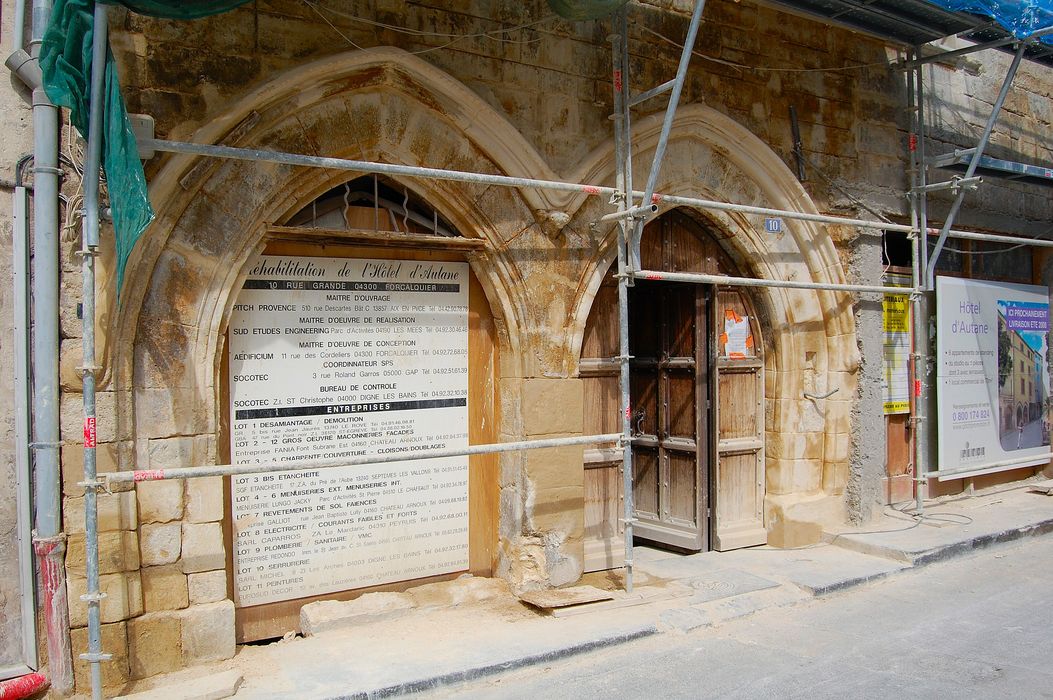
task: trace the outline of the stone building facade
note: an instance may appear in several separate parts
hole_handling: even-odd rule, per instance
[[[111,38],[129,111],[153,116],[158,138],[594,184],[614,183],[610,23],[561,21],[543,2],[305,2],[261,0],[220,16],[186,23],[146,18],[118,8],[111,11]],[[904,74],[889,65],[900,54],[881,42],[751,2],[711,1],[656,191],[789,210],[907,222],[907,118]],[[340,171],[159,154],[144,163],[157,218],[133,252],[118,301],[105,234],[99,286],[99,472],[226,463],[230,455],[223,361],[228,323],[247,267],[304,208],[358,175]],[[597,416],[580,364],[589,324],[615,254],[614,226],[595,222],[611,209],[606,201],[585,195],[396,177],[390,182],[429,206],[474,246],[465,255],[490,311],[493,440],[587,435],[615,418]],[[881,415],[881,301],[829,291],[768,289],[750,293],[763,359],[761,519],[769,544],[791,547],[817,540],[824,526],[864,521],[884,503],[886,429]],[[233,655],[239,636],[232,590],[230,501],[221,476],[182,481],[143,482],[99,498],[104,649],[115,655],[103,672],[107,686]],[[493,545],[481,570],[521,589],[573,583],[586,567],[588,478],[582,446],[502,455],[492,466]],[[766,232],[761,216],[690,211],[743,276],[880,285],[885,245],[879,231],[787,220],[778,236]],[[82,457],[78,246],[75,229],[62,243],[61,346],[63,500],[73,653],[85,649]],[[928,70],[936,145],[967,147],[986,117],[1009,58],[986,51],[958,64],[933,64]],[[631,81],[637,90],[661,83],[674,73],[690,3],[660,0],[631,7]],[[1030,162],[1049,161],[1052,85],[1042,71],[1026,65],[993,137],[994,153]],[[1040,235],[1050,219],[1050,201],[1025,185],[1005,183],[982,189],[963,212],[959,225],[1008,234]],[[2,89],[6,196],[0,199],[2,246],[10,249],[9,165],[32,146],[25,99],[15,87]],[[642,180],[659,132],[661,104],[647,103],[634,121],[635,162]],[[790,108],[799,118],[807,179],[795,173]],[[12,456],[1,449],[0,476],[10,481]],[[297,244],[323,246],[333,242],[301,232]],[[12,357],[3,353],[1,382],[10,382]],[[1045,279],[1045,263],[1035,251],[1036,279]],[[5,42],[9,32],[11,0],[4,0]],[[935,220],[948,202],[936,197],[930,214]],[[12,324],[7,297],[0,300],[5,326]],[[2,424],[11,445],[11,418]]]

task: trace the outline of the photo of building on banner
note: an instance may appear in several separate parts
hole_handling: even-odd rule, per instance
[[[966,471],[1039,465],[1050,460],[1050,374],[1048,344],[1049,320],[1048,288],[941,277],[937,279],[938,413],[940,470]]]

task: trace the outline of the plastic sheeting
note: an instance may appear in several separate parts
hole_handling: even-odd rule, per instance
[[[967,12],[991,18],[1016,37],[1022,39],[1048,27],[1053,27],[1053,0],[926,0],[931,4],[953,11]],[[1053,45],[1053,35],[1040,38],[1043,43]]]
[[[116,272],[118,294],[123,280],[124,270],[133,247],[154,216],[148,197],[145,176],[138,155],[136,140],[129,123],[112,53],[107,50],[104,90],[104,109],[102,165],[106,175],[116,238]],[[55,0],[49,24],[45,32],[40,52],[40,61],[46,94],[53,103],[69,109],[71,121],[85,139],[88,133],[90,80],[92,68],[92,53],[94,0]]]
[[[116,0],[117,3],[137,13],[157,17],[173,19],[194,19],[222,13],[248,3],[251,0]]]
[[[155,216],[149,201],[146,180],[120,88],[113,54],[107,49],[104,91],[104,113],[102,166],[106,176],[115,232],[117,290],[120,295],[126,265],[135,244]],[[72,123],[86,139],[88,130],[90,79],[92,67],[92,52],[94,0],[55,0],[51,17],[42,42],[40,60],[45,90],[52,103],[70,109]],[[117,0],[119,4],[141,14],[172,19],[193,19],[222,13],[244,4],[250,0]]]

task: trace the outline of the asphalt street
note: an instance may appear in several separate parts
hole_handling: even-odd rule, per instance
[[[605,650],[459,685],[449,686],[415,697],[498,698],[627,698],[896,698],[1053,698],[1053,537],[1047,535],[912,571],[885,580],[791,607],[764,610],[750,617],[686,633],[670,632]]]

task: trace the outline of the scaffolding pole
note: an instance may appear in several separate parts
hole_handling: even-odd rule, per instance
[[[626,274],[628,234],[633,223],[629,213],[632,204],[626,196],[618,197],[617,256],[618,286],[620,423],[622,434],[623,533],[624,545],[625,591],[631,595],[633,588],[633,536],[634,526],[633,458],[631,442],[631,409],[630,356],[628,326],[628,284],[630,280]],[[616,174],[616,185],[621,192],[632,191],[632,156],[629,135],[630,122],[629,97],[626,90],[628,71],[628,50],[627,11],[624,6],[616,13],[612,35],[612,72]]]
[[[967,169],[962,179],[967,180],[973,177],[985,149],[1019,67],[1030,40],[1023,40],[1016,51],[984,129],[974,149]],[[928,262],[926,273],[927,287],[934,290],[935,286],[935,268],[951,228],[963,202],[968,189],[960,188],[946,217],[938,239]]]
[[[703,273],[671,272],[648,270],[640,270],[630,275],[652,281],[661,281],[746,287],[786,288],[795,289],[835,291],[860,293],[887,294],[890,290],[885,286],[813,282],[803,282],[788,280],[736,277]],[[914,292],[900,288],[900,294],[903,291]]]
[[[705,5],[705,0],[695,0],[694,6],[675,77],[670,87],[670,97],[665,113],[660,134],[657,142],[644,192],[640,201],[640,205],[657,204],[654,200],[655,190],[682,90],[700,25],[702,13]],[[645,219],[641,217],[636,219],[632,228],[631,238],[628,242],[628,262],[630,271],[640,268],[639,249],[642,238]],[[627,39],[623,43],[623,51],[628,53]],[[629,78],[627,74],[624,78],[624,84],[629,85]],[[631,207],[633,202],[626,203]]]
[[[414,451],[405,450],[381,455],[322,460],[311,460],[254,464],[229,464],[145,470],[126,470],[101,475],[106,488],[115,483],[136,483],[146,481],[158,481],[220,476],[238,476],[263,473],[314,470],[354,466],[370,466],[395,462],[468,456],[545,448],[622,442],[622,433],[592,435],[476,445],[463,448],[450,448]]]
[[[924,411],[923,399],[927,394],[923,391],[926,368],[927,342],[925,335],[926,324],[924,310],[925,304],[922,260],[927,248],[927,236],[919,232],[911,235],[912,256],[911,267],[913,292],[910,296],[911,306],[910,386],[909,395],[913,449],[913,475],[917,514],[923,513],[925,482],[922,476],[925,472],[926,464],[924,433]],[[908,154],[910,165],[910,188],[909,196],[911,223],[920,230],[926,230],[921,221],[922,214],[919,205],[926,191],[920,187],[925,180],[924,145],[922,87],[922,76],[925,65],[913,63],[907,74],[907,89],[910,130],[908,141]],[[912,59],[917,59],[921,49],[914,47]]]
[[[623,197],[624,193],[616,187],[442,169],[298,154],[275,151],[154,139],[138,140],[139,148],[180,154],[231,159],[252,162],[263,162],[305,167],[432,179],[516,188],[560,191],[597,196],[607,196],[615,199]],[[915,230],[910,225],[747,205],[690,197],[652,193],[652,203],[688,206],[708,210],[782,217],[787,219],[909,233]],[[645,193],[633,190],[630,197],[642,199]]]
[[[96,451],[97,438],[96,419],[95,313],[96,309],[95,286],[95,263],[99,246],[99,200],[103,110],[103,90],[108,42],[107,5],[100,3],[94,7],[94,23],[88,135],[84,174],[85,207],[82,232],[82,326],[83,330],[82,347],[83,358],[81,365],[84,419],[83,425],[85,537],[86,559],[86,593],[80,598],[87,603],[88,623],[88,650],[79,657],[89,662],[92,698],[98,700],[103,697],[101,663],[110,659],[112,655],[103,653],[101,643],[101,602],[106,596],[100,590],[100,571],[98,537],[98,490],[101,485],[97,478]]]
[[[608,196],[616,201],[625,196],[622,187],[584,184],[385,163],[306,155],[284,152],[154,139],[143,139],[138,142],[140,148],[178,154],[229,159],[251,162],[266,162],[297,166],[442,180],[525,189],[561,191],[597,196]],[[710,211],[722,211],[776,217],[808,222],[848,226],[911,234],[920,230],[914,225],[755,206],[684,196],[653,193],[651,199],[654,205],[662,204],[695,207]],[[1030,244],[1053,247],[1053,241],[951,229],[947,237],[1015,244]],[[628,213],[620,210],[604,216],[600,220],[622,220]],[[634,214],[646,214],[655,210],[650,206],[642,206],[635,209]],[[634,199],[643,199],[644,191],[631,190]],[[940,229],[927,229],[931,233],[937,233]]]

